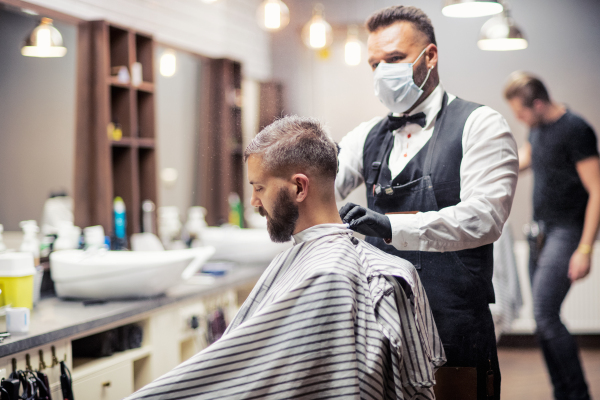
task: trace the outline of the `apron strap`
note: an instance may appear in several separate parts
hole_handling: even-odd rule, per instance
[[[386,135],[379,149],[378,155],[376,159],[377,161],[373,162],[371,166],[363,166],[363,168],[369,168],[368,178],[366,182],[367,185],[372,185],[377,182],[380,174],[382,164],[383,164],[385,156],[389,155],[389,151],[393,142],[393,132],[387,128],[388,124],[384,122],[379,129],[386,129],[387,131]]]
[[[441,108],[437,116],[433,131],[432,136],[429,141],[428,149],[425,161],[423,172],[423,177],[430,175],[433,156],[433,152],[435,147],[435,144],[446,114],[445,112],[447,108],[448,98],[447,92],[444,92]]]

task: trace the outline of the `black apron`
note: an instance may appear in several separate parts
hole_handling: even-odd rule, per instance
[[[367,237],[366,241],[386,252],[408,260],[416,267],[426,292],[447,357],[446,367],[477,367],[478,398],[485,399],[499,396],[500,377],[495,344],[494,326],[488,304],[495,301],[491,280],[493,269],[493,248],[491,244],[472,249],[453,252],[435,252],[403,251],[385,243],[381,238]],[[435,211],[460,203],[460,164],[462,160],[462,138],[465,122],[469,116],[479,105],[457,98],[448,105],[445,92],[440,112],[437,117],[432,136],[428,142],[413,158],[398,176],[392,180],[388,162],[393,143],[393,133],[387,129],[385,118],[371,130],[365,141],[363,163],[369,208],[382,214]],[[486,387],[491,383],[496,389]]]

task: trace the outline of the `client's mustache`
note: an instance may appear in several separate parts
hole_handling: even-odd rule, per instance
[[[258,209],[259,214],[264,217],[268,216],[268,214],[265,209],[261,206],[259,206]]]

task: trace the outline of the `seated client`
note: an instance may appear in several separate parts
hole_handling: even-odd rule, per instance
[[[337,168],[337,147],[316,119],[289,116],[278,120],[261,131],[247,147],[244,156],[248,166],[248,178],[253,188],[252,203],[266,219],[272,241],[283,242],[293,239],[293,247],[277,256],[267,268],[221,339],[134,394],[128,399],[308,399],[336,397],[346,399],[433,399],[434,371],[446,361],[425,292],[415,269],[409,262],[388,254],[356,238],[339,217],[334,194],[334,184]]]

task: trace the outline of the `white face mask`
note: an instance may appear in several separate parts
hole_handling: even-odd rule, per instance
[[[426,49],[426,47],[413,63],[379,63],[374,72],[374,84],[375,94],[384,105],[390,110],[395,113],[403,113],[413,106],[423,93],[423,87],[427,81],[433,67],[429,69],[426,77],[423,83],[420,87],[415,84],[413,77],[413,67],[424,53]]]

